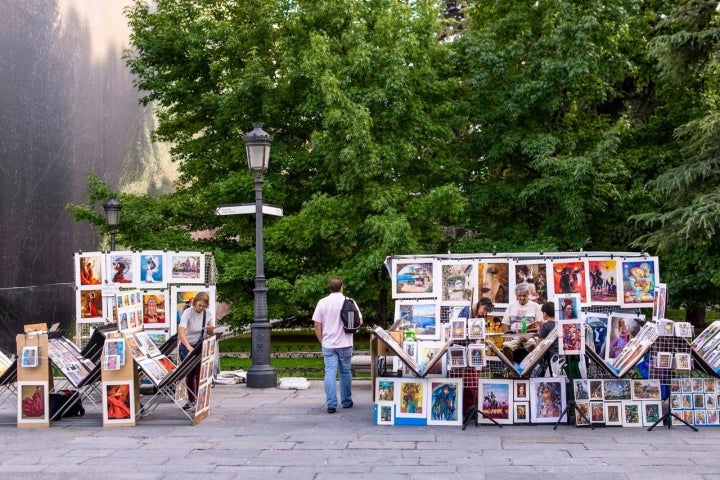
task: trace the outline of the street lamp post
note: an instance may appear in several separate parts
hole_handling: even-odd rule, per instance
[[[268,318],[266,281],[264,273],[263,224],[262,201],[263,173],[267,171],[270,153],[270,148],[273,138],[262,129],[262,123],[253,123],[253,130],[243,137],[246,148],[249,168],[255,177],[256,250],[256,270],[254,294],[254,321],[251,327],[252,337],[252,365],[246,374],[246,385],[250,388],[268,388],[277,386],[277,374],[270,362],[271,327]]]
[[[115,240],[120,218],[120,213],[123,205],[113,196],[103,205],[110,234],[110,251],[115,251]]]

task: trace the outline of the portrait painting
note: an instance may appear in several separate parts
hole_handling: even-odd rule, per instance
[[[463,409],[462,402],[463,396],[462,392],[463,378],[446,378],[437,380],[433,379],[428,380],[429,388],[429,405],[427,421],[428,425],[462,425],[463,415]]]
[[[577,320],[581,318],[580,294],[561,294],[555,296],[556,320]]]
[[[557,322],[559,331],[559,355],[577,355],[584,354],[585,350],[585,341],[584,322],[581,320],[578,319],[574,320],[561,320]]]
[[[104,317],[104,306],[102,294],[102,290],[100,289],[89,288],[76,291],[76,311],[79,312],[79,321],[87,323],[102,320]]]
[[[585,316],[585,323],[591,334],[592,338],[591,346],[593,350],[599,358],[603,359],[607,358],[607,336],[609,324],[609,315],[600,313],[588,312]]]
[[[531,418],[531,423],[556,423],[560,418],[566,405],[565,378],[561,377],[552,378],[548,377],[540,377],[536,378],[530,378],[530,396]]]
[[[514,380],[514,401],[529,401],[530,397],[530,389],[528,380]]]
[[[616,359],[625,347],[641,330],[643,323],[636,315],[621,313],[612,313],[610,317],[610,329],[608,335],[608,343],[606,360]]]
[[[581,260],[573,261],[563,261],[552,262],[553,287],[555,295],[576,294],[580,294],[580,303],[584,305],[588,302],[588,298],[586,284],[586,273],[585,262]]]
[[[116,285],[120,287],[127,287],[133,284],[137,280],[138,274],[138,262],[137,264],[135,253],[130,251],[122,251],[120,252],[111,252],[106,255],[106,276],[108,283]]]
[[[75,253],[75,260],[76,285],[81,286],[101,285],[103,283],[104,255],[98,251],[91,253]]]
[[[589,280],[586,285],[588,297],[592,305],[617,305],[621,302],[618,296],[619,264],[617,259],[604,258],[602,259],[587,259],[587,269]]]
[[[478,291],[477,298],[489,298],[495,306],[506,307],[511,300],[511,296],[509,288],[510,284],[509,269],[509,261],[486,260],[484,259],[477,263],[477,275]],[[512,298],[514,301],[514,294]]]
[[[459,302],[465,304],[469,303],[473,298],[474,285],[476,277],[474,273],[474,262],[465,260],[466,261],[444,261],[440,262],[441,281],[442,291],[441,300],[445,302]]]
[[[391,264],[392,268],[392,294],[393,298],[416,298],[437,297],[438,293],[435,288],[436,263],[431,261],[418,262],[414,260],[400,259],[393,259]]]
[[[514,403],[514,409],[513,422],[518,424],[530,422],[530,410],[528,401],[519,401]]]
[[[590,391],[589,380],[580,378],[581,379],[573,379],[573,385],[574,397],[576,401],[585,401],[589,400],[590,396]]]
[[[622,286],[622,306],[626,308],[640,308],[645,307],[652,308],[654,303],[655,289],[659,281],[658,264],[657,257],[639,259],[627,260],[621,260]]]

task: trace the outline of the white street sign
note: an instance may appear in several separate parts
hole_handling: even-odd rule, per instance
[[[221,205],[216,208],[216,215],[224,216],[225,215],[254,214],[256,209],[255,204],[230,204],[228,205]],[[283,216],[283,210],[281,207],[264,204],[262,206],[262,212],[264,215]]]

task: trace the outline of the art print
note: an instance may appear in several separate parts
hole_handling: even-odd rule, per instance
[[[657,322],[658,328],[658,332],[659,336],[667,336],[671,337],[675,335],[675,322],[671,320],[663,319],[658,319]]]
[[[679,337],[692,338],[693,334],[693,328],[691,323],[687,322],[675,322],[675,335]]]
[[[450,338],[454,341],[461,340],[465,340],[467,336],[466,334],[467,324],[467,319],[463,318],[458,319],[450,320]]]
[[[589,379],[590,396],[590,400],[604,400],[605,396],[604,388],[604,384],[603,380],[599,379]]]
[[[631,383],[629,379],[609,379],[604,381],[604,401],[630,400],[632,395]]]
[[[616,259],[604,258],[606,259],[587,259],[587,270],[589,278],[587,285],[587,295],[593,305],[616,305],[620,303],[618,296],[619,264]]]
[[[141,297],[143,312],[143,318],[142,322],[145,328],[154,328],[168,326],[169,322],[169,316],[167,312],[168,303],[166,290],[150,290],[142,292]]]
[[[440,339],[440,332],[439,309],[437,302],[429,300],[400,300],[396,302],[396,318],[401,319],[402,329],[414,331],[416,338],[421,339],[436,340]]]
[[[640,427],[643,425],[642,421],[642,417],[641,402],[637,401],[622,401],[623,427]]]
[[[565,377],[558,377],[556,378],[530,378],[530,391],[531,421],[534,423],[553,423],[558,421],[565,407],[566,402],[565,395]]]
[[[558,322],[559,336],[559,355],[579,355],[584,353],[585,349],[584,321],[577,319],[579,320],[561,320]]]
[[[474,272],[474,263],[471,261],[445,261],[440,262],[441,282],[442,287],[441,300],[445,302],[459,302],[465,304],[472,301],[476,276]]]
[[[590,399],[590,388],[588,379],[573,379],[573,385],[574,397],[576,401],[586,401]]]
[[[555,296],[556,314],[556,320],[579,320],[581,317],[580,294],[562,294]]]
[[[417,341],[410,338],[404,338],[402,345],[403,351],[406,353],[408,358],[414,362],[414,365],[417,365]],[[414,376],[413,372],[405,362],[402,362],[403,376],[408,377]]]
[[[659,379],[632,379],[632,400],[661,400],[661,388]]]
[[[613,313],[610,317],[610,328],[608,336],[608,344],[606,361],[617,358],[625,347],[640,331],[642,323],[636,315],[619,313]]]
[[[462,415],[463,411],[462,402],[462,386],[463,379],[460,378],[436,380],[432,379],[428,380],[430,395],[430,404],[427,423],[429,425],[462,425]]]
[[[17,424],[49,424],[49,390],[47,381],[40,382],[34,381],[17,381],[17,399],[18,403],[17,410]]]
[[[134,387],[132,382],[120,381],[103,382],[103,420],[104,424],[126,424],[129,422],[134,422],[135,416]]]
[[[165,255],[167,260],[166,265],[167,271],[165,275],[167,282],[172,283],[205,283],[205,254],[198,252],[170,252]]]
[[[479,370],[486,366],[485,351],[486,348],[484,344],[471,344],[467,346],[468,354],[468,366]]]
[[[426,418],[427,414],[426,410],[427,398],[426,392],[427,384],[426,380],[422,379],[399,379],[399,395],[398,408],[396,414],[397,418]]]
[[[481,413],[478,417],[478,423],[492,423],[493,420],[500,424],[511,424],[513,421],[513,380],[479,379],[478,392],[478,408]]]
[[[26,346],[22,348],[21,363],[22,368],[33,368],[38,366],[38,346]]]
[[[467,321],[467,338],[473,340],[484,339],[485,335],[486,318],[469,318]]]
[[[580,401],[575,404],[575,422],[576,426],[589,426],[591,423],[590,416],[591,418],[590,406],[590,402],[586,401]]]
[[[376,378],[376,401],[380,402],[383,401],[393,402],[396,401],[395,394],[395,385],[396,383],[394,379],[382,378]]]
[[[514,402],[513,423],[530,423],[530,411],[529,402],[525,401]]]
[[[76,294],[76,311],[79,312],[79,323],[85,323],[103,321],[104,319],[104,307],[102,293],[102,289],[95,289],[91,288],[78,290]]]
[[[585,315],[585,323],[591,334],[592,338],[591,346],[593,350],[599,358],[604,359],[607,357],[607,348],[608,344],[607,340],[607,336],[609,324],[609,315],[597,313],[589,312]]]
[[[655,288],[653,303],[653,311],[652,316],[653,320],[658,321],[665,318],[667,298],[667,285],[663,283],[658,283]]]
[[[120,252],[111,252],[106,255],[106,274],[108,283],[123,287],[127,287],[133,284],[139,275],[138,264],[134,252],[126,251]]]
[[[502,315],[488,315],[486,324],[485,343],[492,342],[499,350],[502,349],[504,338],[503,339],[504,328],[502,322]],[[488,347],[485,354],[486,358],[489,360],[499,361],[498,357],[494,354],[492,350]]]
[[[514,380],[514,390],[513,401],[530,401],[530,389],[528,380]]]
[[[485,260],[480,260],[477,266],[478,298],[489,298],[495,306],[506,307],[510,301],[510,292],[509,261]]]
[[[676,352],[675,355],[675,369],[680,370],[691,370],[691,355],[688,353],[684,353]]]
[[[394,425],[394,420],[395,404],[391,402],[375,402],[376,422],[377,425]]]
[[[418,353],[417,364],[419,372],[425,372],[425,377],[444,376],[447,374],[447,364],[443,349],[445,345],[443,342],[427,341],[419,341],[417,347]],[[438,361],[434,359],[437,355],[442,355],[441,359]],[[431,362],[437,362],[435,364],[428,368]]]
[[[622,426],[623,422],[622,415],[622,402],[604,402],[605,418],[605,426]]]
[[[511,299],[513,297],[512,293],[514,292],[517,285],[524,284],[529,288],[529,299],[540,304],[545,303],[552,295],[549,291],[548,262],[544,260],[529,260],[525,261],[520,260],[511,262],[510,267],[511,272],[509,289]]]
[[[431,261],[419,262],[415,260],[392,259],[392,286],[393,298],[413,298],[438,297],[438,293],[434,286],[435,282],[436,263]]]
[[[167,283],[165,275],[164,251],[142,251],[139,255],[140,278],[138,284],[145,287],[158,288],[164,288]]]
[[[101,285],[103,282],[103,273],[104,255],[99,252],[94,252],[90,253],[75,253],[75,268],[76,278],[75,283],[79,286],[84,286]]]
[[[588,302],[588,297],[586,285],[587,281],[585,262],[581,260],[576,261],[557,261],[552,263],[553,285],[555,295],[575,294],[580,294],[580,303],[584,305]]]
[[[465,368],[467,365],[467,348],[462,345],[454,345],[449,347],[447,352],[448,358],[448,369],[452,369]]]
[[[589,401],[590,411],[590,419],[592,423],[605,423],[605,417],[604,402],[600,401]]]
[[[655,290],[659,279],[657,258],[656,257],[637,260],[621,260],[622,290],[622,306],[626,308],[653,307]]]

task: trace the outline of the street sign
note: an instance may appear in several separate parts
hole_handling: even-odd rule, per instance
[[[256,210],[255,204],[228,204],[216,207],[216,215],[224,216],[225,215],[254,214]],[[283,216],[283,209],[280,207],[272,205],[262,204],[262,212],[264,215]]]

